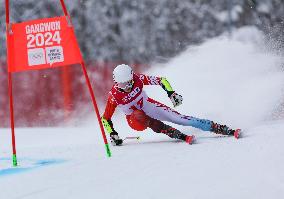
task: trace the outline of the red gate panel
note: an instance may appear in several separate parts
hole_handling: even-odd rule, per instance
[[[73,28],[68,22],[66,16],[61,17],[47,18],[28,21],[25,22],[12,24],[11,29],[9,32],[8,40],[9,44],[9,64],[8,68],[9,72],[15,72],[29,70],[34,70],[50,68],[67,65],[82,63],[82,57],[76,39]]]

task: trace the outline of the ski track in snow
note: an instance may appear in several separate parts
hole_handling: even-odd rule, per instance
[[[176,109],[182,113],[215,120],[244,129],[244,137],[238,140],[231,137],[220,137],[188,127],[177,127],[185,133],[194,134],[197,138],[196,144],[190,145],[171,139],[164,135],[156,134],[148,130],[138,133],[130,129],[121,113],[115,113],[114,125],[121,136],[141,136],[141,140],[126,140],[123,146],[117,147],[111,147],[112,153],[111,159],[106,156],[100,131],[96,123],[96,119],[93,115],[84,127],[72,128],[30,128],[16,129],[17,152],[19,164],[17,168],[11,167],[10,129],[0,129],[0,199],[57,199],[62,198],[75,199],[82,198],[86,199],[101,198],[109,199],[120,198],[154,199],[158,198],[169,199],[175,198],[180,199],[192,198],[198,199],[216,198],[220,199],[235,198],[281,199],[284,195],[284,149],[283,145],[284,135],[284,119],[271,121],[271,116],[277,107],[282,95],[284,79],[283,74],[279,69],[280,58],[257,48],[262,38],[259,32],[250,28],[245,28],[236,32],[231,40],[221,37],[210,40],[198,47],[191,48],[165,65],[147,72],[149,74],[166,76],[172,84],[176,91],[184,96],[184,104]],[[170,106],[170,101],[160,88],[147,88],[147,93]]]

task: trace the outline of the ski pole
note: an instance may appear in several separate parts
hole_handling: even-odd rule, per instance
[[[124,141],[130,139],[128,140],[133,139],[140,140],[140,137],[138,136],[129,136],[131,137],[126,137],[122,140]]]

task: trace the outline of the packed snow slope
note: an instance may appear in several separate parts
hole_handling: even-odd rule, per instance
[[[81,127],[16,129],[19,166],[15,168],[11,167],[11,158],[10,133],[9,129],[0,129],[0,199],[59,199],[63,198],[74,199],[82,198],[87,199],[99,198],[110,199],[155,199],[159,198],[168,199],[186,199],[190,198],[199,199],[217,198],[221,199],[236,198],[279,199],[284,197],[284,148],[283,144],[284,136],[284,119],[278,116],[283,97],[284,75],[280,68],[283,63],[283,59],[265,50],[265,45],[262,34],[253,28],[246,28],[236,31],[230,40],[224,36],[209,40],[200,46],[192,47],[166,64],[160,65],[145,74],[166,76],[176,91],[184,97],[184,104],[176,109],[182,113],[199,117],[211,119],[218,122],[227,124],[235,128],[239,127],[244,129],[244,137],[238,140],[231,137],[221,137],[189,127],[177,127],[185,133],[196,135],[197,139],[196,144],[190,145],[170,139],[164,135],[156,134],[149,130],[139,133],[135,132],[128,127],[122,114],[117,112],[113,119],[114,124],[121,137],[132,136],[141,136],[140,140],[126,140],[123,146],[117,147],[111,147],[112,153],[112,158],[106,157],[100,132],[94,115]],[[150,96],[170,105],[170,102],[163,90],[158,86],[147,87],[147,91]]]

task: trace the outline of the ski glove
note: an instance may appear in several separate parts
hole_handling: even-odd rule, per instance
[[[175,92],[171,94],[170,97],[170,98],[172,102],[174,107],[181,105],[183,100],[183,97]]]
[[[122,145],[123,141],[121,138],[120,140],[120,138],[117,133],[118,132],[113,131],[115,132],[113,132],[110,134],[111,144],[114,146]]]
[[[175,107],[181,105],[183,100],[182,96],[177,94],[172,88],[170,84],[167,80],[166,78],[162,77],[161,80],[161,84],[162,88],[166,91],[168,96],[171,100],[174,106]]]

